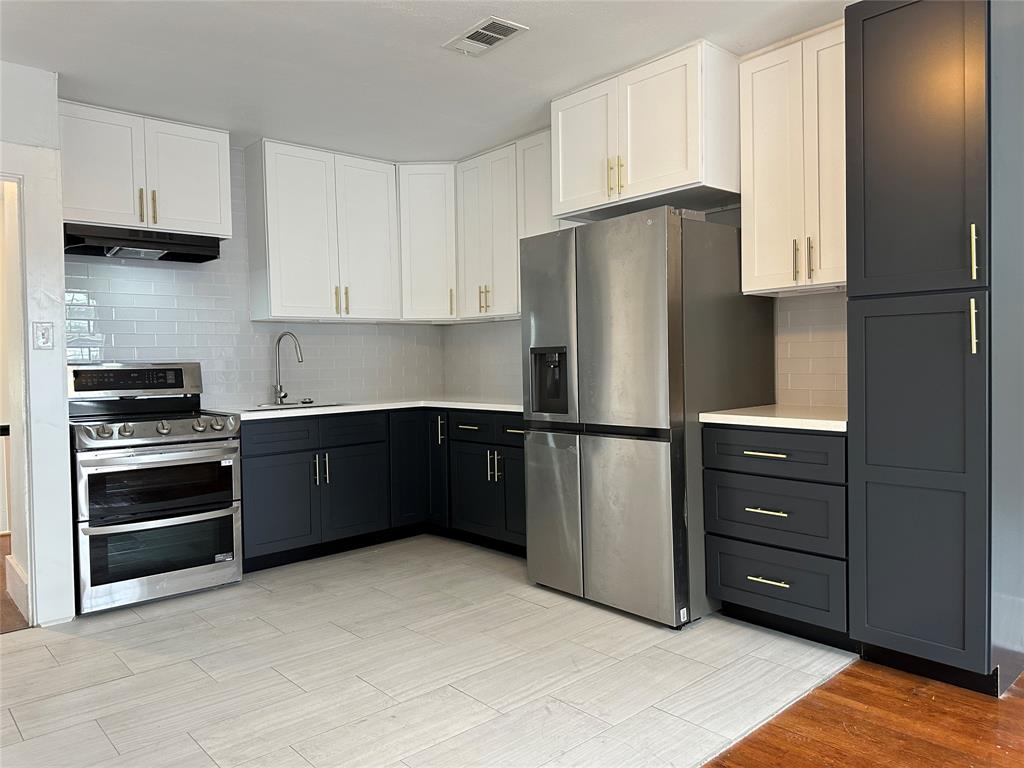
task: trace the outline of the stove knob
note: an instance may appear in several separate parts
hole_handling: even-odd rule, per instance
[[[225,425],[223,420],[218,417],[214,417],[210,423],[210,426],[216,431],[222,431]]]
[[[104,424],[97,427],[96,431],[96,435],[100,438],[106,439],[113,437],[113,430],[111,426]]]
[[[192,425],[192,429],[196,432],[205,432],[207,428],[207,425],[201,418],[196,418]]]
[[[171,427],[166,420],[162,420],[156,424],[156,430],[159,434],[164,435],[168,435],[171,431]]]
[[[125,423],[120,426],[118,430],[118,434],[123,437],[130,437],[134,435],[135,431],[134,425],[129,423]]]

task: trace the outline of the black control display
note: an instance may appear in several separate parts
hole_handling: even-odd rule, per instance
[[[130,390],[147,390],[178,389],[183,386],[183,374],[181,368],[157,368],[135,369],[127,368],[125,369],[86,369],[74,371],[74,391],[79,392]]]

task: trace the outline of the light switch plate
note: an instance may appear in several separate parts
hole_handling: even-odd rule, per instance
[[[54,326],[52,322],[32,322],[33,338],[33,348],[39,350],[52,350],[54,347]]]

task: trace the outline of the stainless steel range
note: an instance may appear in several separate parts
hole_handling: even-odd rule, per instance
[[[83,614],[239,581],[242,567],[239,416],[201,409],[201,371],[199,363],[105,364],[68,366],[76,553],[78,569],[78,611]]]

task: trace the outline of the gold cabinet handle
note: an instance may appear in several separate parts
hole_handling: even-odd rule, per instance
[[[350,301],[349,297],[350,291],[349,286],[344,286],[344,311],[345,315],[350,315]]]
[[[449,314],[454,316],[454,289],[449,287]]]
[[[490,482],[492,481],[492,471],[491,466],[492,452],[489,448],[487,451],[487,481]]]
[[[618,191],[621,196],[625,183],[624,181],[625,177],[625,163],[622,156],[618,155],[618,170],[617,174],[618,184]]]
[[[607,181],[608,197],[610,198],[614,196],[615,192],[615,178],[616,170],[614,162],[610,157],[607,162]]]
[[[140,223],[145,223],[145,201],[144,188],[140,187],[138,191],[139,215],[139,219]]]
[[[784,518],[788,518],[788,513],[781,511],[770,510],[757,507],[745,507],[743,511],[764,515],[779,517]]]
[[[813,276],[814,266],[813,268],[812,247],[812,240],[811,236],[807,236],[806,241],[806,250],[807,272],[808,281]]]
[[[977,318],[977,304],[975,298],[970,298],[970,324],[971,346],[971,354],[976,356],[978,347]]]
[[[482,314],[485,310],[484,301],[483,286],[478,286],[478,312]]]
[[[157,192],[154,188],[151,192],[151,198],[152,208],[151,212],[152,216],[152,224],[158,224],[157,205]]]
[[[340,290],[339,286],[334,286],[334,295],[335,313],[339,315],[341,314],[340,303]]]
[[[476,431],[480,429],[480,427],[476,425],[457,424],[459,429]]]
[[[484,290],[484,311],[487,312],[491,310],[490,295],[491,290],[490,286],[485,284],[483,288]]]
[[[972,280],[978,280],[977,247],[977,227],[975,223],[970,223],[970,240],[971,262],[971,270]]]
[[[498,450],[495,450],[493,456],[493,480],[497,483],[501,479],[502,475],[499,470],[498,463],[501,458],[501,456]]]
[[[525,434],[525,430],[521,429],[510,428],[506,428],[505,431],[508,434]]]
[[[799,269],[798,254],[799,248],[798,241],[795,237],[792,241],[792,254],[793,274],[792,278],[794,282],[798,282],[799,276]]]
[[[777,581],[765,578],[761,576],[747,575],[746,578],[749,581],[785,589],[790,589],[790,584],[784,581]]]
[[[788,455],[783,453],[767,452],[747,450],[743,450],[743,455],[746,456],[762,458],[783,459],[787,459]]]

